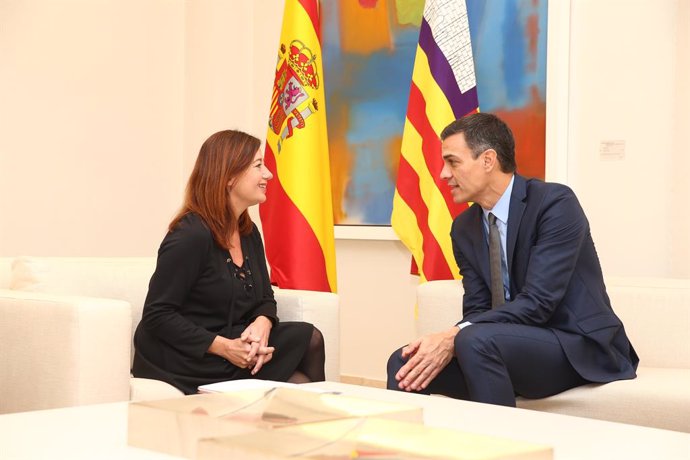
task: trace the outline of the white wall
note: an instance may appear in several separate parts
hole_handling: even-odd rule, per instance
[[[180,204],[184,184],[202,141],[217,130],[235,127],[264,137],[284,0],[198,0],[186,2],[179,0],[0,0],[0,255],[154,255],[170,218]],[[683,0],[571,0],[571,35],[568,182],[575,188],[588,214],[599,253],[607,274],[690,277],[688,246],[690,187],[688,179],[690,108],[690,2]],[[343,375],[383,381],[386,357],[393,349],[413,338],[414,278],[408,275],[409,257],[399,241],[337,240],[336,245],[341,310],[341,362]],[[600,140],[626,139],[627,151],[623,161],[602,161],[597,154]]]
[[[184,9],[181,1],[153,0],[92,1],[88,0],[1,0],[0,11],[0,198],[0,254],[83,255],[154,255],[164,231],[166,222],[179,203],[183,123],[184,37]]]
[[[254,3],[241,0],[193,0],[185,3],[185,48],[187,59],[185,70],[185,140],[184,144],[185,166],[185,181],[192,168],[200,148],[205,139],[215,132],[226,129],[240,129],[262,138],[266,133],[256,131],[253,123],[256,104],[253,98],[254,58],[253,46],[254,14]]]
[[[686,180],[678,173],[687,171],[688,142],[684,138],[688,130],[688,94],[687,2],[672,0],[572,0],[571,16],[570,81],[569,183],[574,187],[590,220],[593,234],[605,273],[612,275],[688,277],[690,272],[681,261],[690,259],[687,203],[690,199]],[[599,152],[600,142],[608,140],[625,140],[626,146],[625,157],[618,160],[601,159]],[[685,101],[678,96],[685,93]]]
[[[416,277],[409,275],[410,255],[402,243],[393,241],[336,240],[336,249],[338,282],[341,310],[341,375],[368,380],[384,380],[387,359],[394,350],[414,339],[415,291],[418,282]]]
[[[671,182],[671,191],[674,206],[670,212],[673,216],[671,228],[670,273],[675,277],[690,278],[690,181],[687,176],[690,171],[690,107],[690,26],[690,2],[685,0],[678,0],[677,25],[676,76],[677,88],[676,86],[675,140]]]

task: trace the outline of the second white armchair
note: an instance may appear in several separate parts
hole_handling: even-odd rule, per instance
[[[164,382],[131,377],[132,335],[140,320],[150,277],[155,267],[155,257],[21,257],[16,259],[0,258],[0,368],[4,369],[0,377],[0,413],[52,408],[104,402],[163,398],[182,395],[178,390]],[[283,320],[299,320],[313,323],[323,333],[326,349],[326,379],[339,381],[339,307],[337,294],[275,289],[279,317]]]

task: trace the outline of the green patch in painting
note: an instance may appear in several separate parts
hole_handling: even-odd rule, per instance
[[[425,0],[396,0],[396,4],[397,22],[401,25],[410,24],[420,28],[424,8]]]

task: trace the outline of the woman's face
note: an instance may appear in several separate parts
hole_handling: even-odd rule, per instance
[[[230,192],[230,198],[233,210],[238,216],[249,207],[257,204],[262,203],[266,200],[266,187],[268,180],[272,179],[273,175],[266,167],[263,161],[263,155],[261,150],[257,150],[249,167],[239,176],[228,184]]]

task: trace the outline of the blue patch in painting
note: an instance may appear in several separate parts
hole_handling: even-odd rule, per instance
[[[526,69],[526,43],[525,30],[522,26],[522,22],[515,2],[505,2],[506,8],[502,27],[503,31],[503,41],[504,75],[504,79],[509,109],[523,105],[527,102],[526,97],[528,94],[527,88],[525,88],[523,76]]]
[[[333,45],[324,48],[324,60],[327,64],[325,71],[328,83],[326,87],[327,97],[342,101],[347,101],[349,109],[348,129],[346,140],[349,150],[353,155],[351,172],[343,208],[348,217],[343,223],[360,223],[390,225],[391,205],[396,185],[388,172],[388,149],[391,141],[401,135],[404,125],[412,73],[419,33],[418,29],[406,28],[396,30],[394,50],[379,51],[366,56],[343,53]]]
[[[348,185],[347,194],[348,199],[345,208],[346,213],[357,220],[373,224],[382,224],[386,225],[390,223],[391,202],[394,193],[395,185],[387,171],[387,150],[390,139],[399,135],[402,129],[400,101],[392,94],[382,95],[376,99],[353,101],[351,107],[348,133],[346,139],[349,149],[354,155],[350,181]]]
[[[499,25],[504,16],[504,1],[497,2],[481,0],[468,0],[467,4],[470,27],[472,42],[472,46],[477,82],[477,88],[480,110],[487,112],[491,112],[506,106],[506,94],[505,81],[502,76],[503,72],[503,52],[501,36]]]
[[[466,0],[474,58],[480,109],[486,112],[517,109],[529,104],[531,97],[531,87],[536,86],[541,97],[545,99],[546,73],[546,48],[547,2],[543,0],[535,7],[523,0]],[[540,31],[543,31],[537,46],[536,68],[533,72],[528,69],[528,39],[527,20],[530,14],[538,14]]]
[[[544,102],[546,99],[546,74],[548,29],[547,25],[548,13],[548,9],[547,0],[542,0],[537,7],[539,18],[538,24],[540,37],[537,46],[537,68],[534,76],[534,80],[539,90],[539,94]]]
[[[487,0],[466,0],[466,4],[468,15],[468,19],[471,39],[474,41],[475,37],[479,37],[480,27],[480,18],[485,17],[485,9],[487,5]],[[476,44],[473,42],[473,52],[477,53],[474,50]]]
[[[381,153],[385,147],[385,141],[381,139],[371,139],[366,142],[352,146],[354,153],[354,169],[348,188],[348,200],[345,207],[346,213],[357,221],[377,225],[386,225],[390,223],[391,206],[394,190],[394,185],[382,171],[386,171],[386,166],[383,162],[384,158]]]

